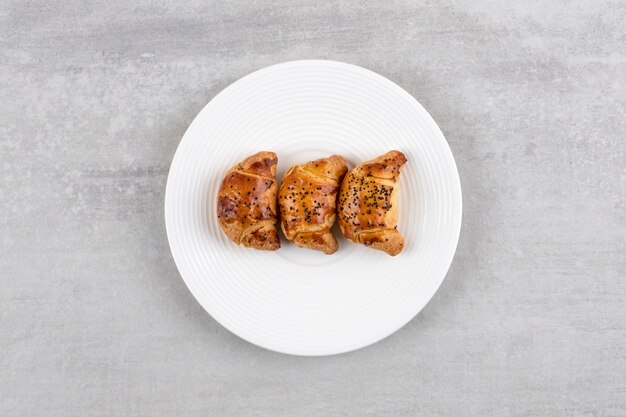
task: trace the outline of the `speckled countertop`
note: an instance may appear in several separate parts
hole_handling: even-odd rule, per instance
[[[0,10],[0,416],[416,416],[625,416],[626,410],[626,3],[618,1],[344,1],[129,2],[29,1],[6,0]],[[222,88],[253,70],[282,61],[325,57],[371,68],[401,85],[428,109],[445,134],[456,157],[464,193],[464,219],[457,255],[442,287],[422,313],[394,336],[358,352],[326,358],[301,358],[272,353],[243,342],[212,320],[193,298],[181,280],[169,252],[163,220],[163,197],[170,161],[184,131],[198,111]]]

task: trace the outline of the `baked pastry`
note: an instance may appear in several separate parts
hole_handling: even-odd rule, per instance
[[[397,184],[401,169],[407,160],[404,154],[394,150],[369,161],[361,163],[345,175],[342,183],[338,201],[338,223],[345,237],[353,242],[384,251],[393,257],[401,252],[404,246],[404,238],[397,229],[398,210],[396,202],[398,194]]]
[[[280,242],[276,227],[277,220],[276,201],[278,187],[276,177],[277,155],[272,152],[260,152],[250,156],[235,166],[228,170],[219,189],[217,205],[217,214],[221,228],[228,237],[237,244],[263,250],[276,250],[280,248]]]
[[[285,174],[279,192],[279,206],[281,217],[281,227],[286,237],[298,246],[321,251],[327,254],[333,254],[338,248],[337,241],[331,232],[336,216],[336,201],[340,180],[347,171],[347,165],[344,157],[334,155],[330,157],[292,166]]]

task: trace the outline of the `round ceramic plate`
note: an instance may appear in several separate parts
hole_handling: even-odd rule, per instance
[[[250,342],[271,350],[298,355],[328,355],[354,350],[381,340],[406,324],[426,305],[441,284],[452,261],[460,231],[462,207],[460,182],[452,153],[440,129],[421,105],[402,88],[380,75],[357,66],[333,61],[303,60],[274,65],[245,76],[218,94],[198,115],[185,133],[173,160],[168,178],[165,205],[166,228],[173,257],[182,277],[192,293],[209,314],[230,331]],[[334,154],[344,155],[351,168],[359,162],[373,158],[392,149],[401,150],[409,158],[399,179],[399,229],[405,237],[406,245],[402,253],[395,257],[348,241],[335,229],[341,247],[333,256],[297,247],[283,238],[281,250],[266,252],[236,246],[221,232],[216,214],[217,193],[226,170],[251,154],[264,150],[277,152],[279,180],[290,165]]]

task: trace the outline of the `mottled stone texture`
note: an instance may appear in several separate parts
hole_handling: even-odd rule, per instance
[[[0,9],[0,416],[430,416],[626,416],[626,3],[619,0],[487,1],[297,1],[167,2],[3,0]],[[180,138],[197,112],[221,89],[249,72],[273,63],[302,58],[325,58],[350,62],[375,70],[404,87],[429,110],[446,135],[458,163],[464,194],[463,228],[456,257],[444,285],[421,314],[395,335],[369,348],[336,357],[304,358],[274,354],[246,343],[219,326],[197,304],[181,280],[169,252],[163,221],[163,197],[169,164]]]

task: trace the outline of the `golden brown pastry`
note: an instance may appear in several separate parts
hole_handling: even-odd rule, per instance
[[[321,251],[327,254],[333,254],[338,248],[338,244],[330,230],[336,219],[336,199],[339,187],[339,182],[348,169],[344,158],[335,154],[330,157],[292,166],[285,174],[279,192],[279,207],[281,215],[281,227],[286,237],[298,246]]]
[[[247,158],[240,163],[228,170],[223,180],[218,194],[217,213],[221,228],[230,239],[236,243],[248,247],[264,250],[276,250],[280,248],[280,242],[276,227],[277,217],[276,204],[277,188],[276,175],[277,155],[272,152],[259,152]]]
[[[396,255],[402,251],[404,244],[403,236],[397,229],[398,210],[396,202],[398,193],[397,185],[401,168],[407,160],[404,154],[394,150],[376,158],[362,163],[347,173],[342,182],[338,203],[338,223],[345,237],[354,242],[383,251],[392,256]]]

